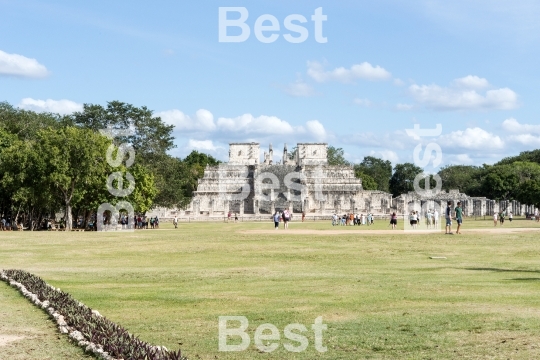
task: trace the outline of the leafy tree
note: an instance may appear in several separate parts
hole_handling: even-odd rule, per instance
[[[15,108],[11,105],[5,102],[0,102],[0,128],[22,140],[28,140],[35,139],[37,132],[42,129],[49,128],[57,128],[61,127],[64,118],[57,114],[47,113],[37,113],[32,111],[28,111]]]
[[[328,146],[327,154],[328,164],[331,165],[350,165],[350,164],[344,157],[344,150],[341,148],[336,148],[333,146]]]
[[[528,203],[522,187],[523,184],[540,178],[540,164],[529,162],[524,162],[518,161],[511,164],[500,165],[496,165],[486,168],[486,173],[482,182],[482,193],[488,198],[497,200],[514,199],[520,194],[521,199],[526,201],[523,203]],[[530,189],[532,185],[530,184],[525,187]]]
[[[110,140],[91,130],[67,127],[60,129],[46,129],[38,132],[35,146],[37,154],[41,156],[44,164],[43,173],[43,181],[54,195],[63,202],[65,209],[66,230],[70,230],[72,226],[72,206],[83,197],[85,187],[91,187],[90,181],[105,181],[103,175],[107,173],[108,167],[105,156]]]
[[[391,162],[387,160],[383,160],[372,156],[366,156],[361,163],[354,166],[356,172],[363,173],[370,176],[374,180],[376,184],[376,188],[374,189],[389,192],[389,182],[392,175],[392,166]]]
[[[484,170],[483,167],[462,165],[449,165],[440,169],[438,173],[442,181],[442,189],[447,191],[453,189],[458,189],[462,192],[472,196],[476,196],[479,195],[481,186],[481,181]]]
[[[358,178],[362,179],[362,186],[364,190],[376,190],[378,189],[378,185],[375,179],[374,179],[369,175],[355,169],[355,177]]]
[[[163,154],[174,147],[172,132],[175,126],[165,124],[160,117],[154,117],[152,111],[143,106],[139,108],[119,101],[110,101],[105,108],[101,105],[85,104],[82,112],[75,113],[71,116],[70,120],[73,125],[97,131],[104,129],[133,129],[134,134],[129,136],[120,136],[114,140],[117,143],[130,143],[135,150],[136,154],[140,156],[143,162],[147,157],[157,154]]]
[[[414,180],[417,175],[423,172],[421,168],[411,163],[405,163],[401,164],[397,164],[394,168],[394,172],[390,180],[389,184],[389,188],[394,197],[414,190]],[[421,187],[423,182],[420,182]]]
[[[507,157],[503,159],[494,165],[508,165],[518,161],[523,162],[534,162],[540,164],[540,149],[535,149],[537,150],[527,151],[522,152],[517,156],[511,157]]]

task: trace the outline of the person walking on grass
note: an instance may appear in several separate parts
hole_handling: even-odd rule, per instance
[[[279,228],[280,216],[279,211],[276,211],[274,215],[273,214],[273,219],[275,227],[275,230],[278,230]]]
[[[511,223],[513,219],[513,215],[512,212],[509,212],[509,220]]]
[[[498,226],[497,225],[498,221],[498,215],[495,211],[493,215],[494,227]]]
[[[448,200],[447,205],[445,217],[446,221],[446,230],[445,234],[453,234],[452,231],[451,226],[452,228],[452,222],[451,211],[452,213],[451,206],[452,202]]]
[[[397,216],[395,212],[393,213],[392,213],[390,221],[390,225],[392,226],[392,229],[396,229],[397,223]]]
[[[499,215],[499,217],[500,225],[503,226],[505,218],[505,212],[503,211],[501,211]]]
[[[177,229],[178,223],[178,219],[176,215],[173,220],[173,224],[175,228],[176,229]]]
[[[283,215],[284,229],[288,229],[288,223],[290,219],[290,214],[288,209],[285,209],[283,213]]]
[[[461,203],[459,200],[455,209],[454,209],[456,216],[456,221],[458,225],[457,227],[456,234],[461,234],[460,230],[462,222],[462,212]]]

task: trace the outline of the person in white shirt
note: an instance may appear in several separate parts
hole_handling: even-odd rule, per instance
[[[497,226],[498,218],[498,214],[495,212],[494,211],[493,218],[495,228]]]

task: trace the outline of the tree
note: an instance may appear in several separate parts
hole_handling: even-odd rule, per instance
[[[421,168],[411,163],[405,163],[401,164],[397,164],[394,168],[394,172],[390,180],[389,185],[390,191],[393,195],[395,197],[408,192],[414,190],[414,180],[417,175],[423,172]]]
[[[362,188],[365,190],[376,190],[378,189],[378,185],[375,179],[374,179],[369,175],[355,169],[355,176],[356,178],[360,178],[362,181]]]
[[[341,148],[336,148],[333,146],[328,146],[327,155],[328,164],[331,165],[350,165],[350,164],[344,157],[344,150]]]
[[[481,180],[484,171],[483,167],[462,165],[449,165],[440,169],[438,173],[442,181],[442,189],[447,191],[453,189],[458,189],[462,192],[472,196],[480,196]]]
[[[391,162],[387,160],[383,160],[372,156],[366,156],[361,163],[354,166],[355,172],[359,172],[368,175],[375,181],[376,185],[375,189],[387,192],[389,191],[389,182],[392,175],[392,166]]]
[[[482,181],[482,192],[486,197],[497,200],[515,199],[521,192],[521,198],[526,203],[528,202],[522,187],[524,183],[531,181],[535,181],[540,178],[540,163],[517,161],[511,164],[497,165],[486,168],[486,173]],[[526,188],[532,188],[530,183]]]
[[[106,151],[111,142],[105,137],[89,129],[79,129],[72,126],[60,129],[46,129],[38,132],[35,146],[36,152],[42,158],[44,166],[43,183],[47,185],[51,192],[64,203],[66,230],[70,230],[72,226],[72,205],[84,197],[85,187],[91,188],[94,181],[101,182],[107,180],[104,176],[109,168],[106,159]]]
[[[153,116],[153,112],[144,106],[139,108],[119,101],[112,101],[107,103],[107,108],[100,105],[85,104],[82,112],[77,112],[72,115],[70,119],[72,124],[78,127],[90,129],[97,131],[104,129],[133,129],[134,134],[127,136],[120,136],[114,140],[117,143],[130,143],[141,158],[143,163],[147,158],[157,154],[163,154],[174,147],[172,132],[175,126],[165,124],[160,117]]]
[[[507,157],[503,159],[494,165],[508,165],[518,161],[525,162],[534,162],[540,164],[540,149],[535,149],[537,150],[527,151],[521,152],[518,156],[508,157]]]

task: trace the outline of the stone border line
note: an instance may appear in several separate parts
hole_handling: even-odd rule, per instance
[[[164,346],[153,346],[142,341],[118,325],[103,317],[97,310],[93,310],[60,290],[52,286],[33,274],[20,270],[1,270],[0,278],[11,286],[18,289],[20,293],[34,304],[46,311],[57,324],[60,333],[68,335],[70,340],[99,359],[108,360],[124,360],[124,358],[132,360],[189,360],[182,355],[180,349],[176,352],[167,350]],[[33,288],[41,286],[40,296],[28,290],[27,287]],[[66,309],[56,309],[52,306],[57,306],[63,302]],[[79,321],[79,327],[70,320],[75,318]],[[44,298],[47,293],[51,295],[48,300]],[[26,284],[18,282],[18,278]]]

